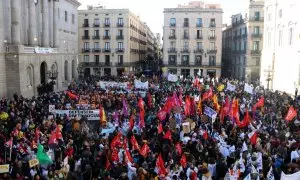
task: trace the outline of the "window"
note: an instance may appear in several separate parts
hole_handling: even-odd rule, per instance
[[[106,26],[110,25],[110,19],[109,18],[105,18],[105,24]]]
[[[94,45],[94,46],[95,49],[99,49],[100,45],[99,47],[99,42],[95,42]]]
[[[84,62],[89,62],[89,55],[84,55]]]
[[[253,49],[254,51],[258,51],[259,49],[259,41],[254,41],[253,44]]]
[[[278,14],[279,18],[282,18],[282,9],[280,9]]]
[[[282,46],[282,41],[283,31],[281,30],[279,30],[278,35],[278,39],[279,37],[278,41],[278,45],[281,46]]]
[[[118,30],[118,36],[123,36],[123,30]]]
[[[198,27],[202,27],[202,18],[197,18],[196,26]]]
[[[215,42],[211,42],[210,45],[210,50],[215,50]]]
[[[200,55],[196,55],[195,58],[195,65],[201,66],[202,64],[202,56]]]
[[[110,55],[105,55],[105,64],[108,65],[110,64]]]
[[[202,42],[197,42],[197,50],[201,50],[202,48]]]
[[[215,30],[211,30],[210,33],[210,37],[215,38]]]
[[[118,48],[119,50],[123,49],[123,42],[118,42]]]
[[[190,69],[181,69],[181,75],[185,78],[186,78],[190,76]]]
[[[75,16],[76,15],[72,14],[72,24],[75,24]]]
[[[84,30],[84,36],[87,37],[89,36],[89,30]]]
[[[88,20],[89,19],[84,19],[84,26],[87,27],[89,23]]]
[[[254,16],[255,20],[255,21],[259,21],[260,17],[260,12],[255,12],[255,18]]]
[[[268,32],[267,43],[268,47],[271,47],[271,32]]]
[[[170,26],[176,26],[176,18],[171,18],[170,21]]]
[[[243,43],[244,47],[243,50],[246,51],[247,49],[247,41],[244,41],[244,45]]]
[[[118,18],[118,25],[123,25],[123,18]]]
[[[99,64],[99,58],[100,60],[99,55],[95,55],[94,57],[96,65],[97,64]]]
[[[211,18],[210,21],[210,25],[211,27],[215,27],[216,23],[215,22],[215,18]]]
[[[100,24],[99,18],[95,18],[94,20],[94,24],[95,26],[99,26]]]
[[[290,45],[294,44],[293,43],[294,29],[293,28],[289,28],[289,32],[288,43]]]
[[[108,37],[106,36],[109,36],[109,30],[105,30],[104,35],[104,36]]]
[[[209,56],[209,66],[215,66],[216,64],[216,60],[215,62],[216,57],[214,56]]]
[[[171,48],[175,48],[176,46],[176,42],[175,41],[171,41],[170,44],[170,46]]]
[[[197,38],[202,38],[202,30],[197,30]]]
[[[188,27],[189,25],[189,18],[184,18],[184,27]]]
[[[259,26],[255,26],[254,29],[254,33],[255,35],[259,35]]]
[[[110,43],[109,42],[105,42],[105,50],[109,50],[110,48]]]
[[[171,29],[170,31],[170,35],[171,37],[175,37],[175,29]]]
[[[123,55],[118,55],[118,64],[123,64]]]
[[[242,46],[240,41],[239,44],[239,50],[242,50]]]
[[[169,62],[167,62],[171,65],[175,65],[176,63],[176,57],[178,56],[174,55],[169,55]]]
[[[65,13],[65,22],[68,22],[68,14],[66,10]]]
[[[255,58],[256,66],[260,66],[260,58]]]
[[[99,37],[99,30],[94,30],[94,36]]]
[[[189,36],[189,31],[188,30],[184,30],[184,38],[188,38]]]
[[[89,42],[84,42],[84,49],[89,49]]]
[[[189,47],[189,42],[184,42],[184,48],[186,51]]]

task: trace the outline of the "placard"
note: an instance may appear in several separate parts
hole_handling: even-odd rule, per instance
[[[191,129],[190,128],[190,123],[188,122],[184,122],[186,123],[182,123],[183,131],[185,134],[190,133]]]
[[[49,113],[54,113],[55,109],[55,105],[49,105]]]
[[[128,87],[128,82],[123,82],[107,81],[101,81],[98,83],[96,84],[100,86],[100,88],[105,89],[112,87],[115,88],[120,88],[127,89]]]
[[[205,106],[204,113],[206,115],[211,118],[215,117],[217,114],[218,113],[211,108],[207,106]]]
[[[139,80],[134,80],[134,84],[135,88],[142,89],[148,89],[149,88],[149,84],[148,81],[144,82],[142,82]]]
[[[31,159],[33,160],[29,160],[29,167],[31,168],[38,165],[39,163],[38,159]]]
[[[3,164],[5,165],[0,165],[0,173],[8,173],[9,171],[9,164]]]
[[[167,79],[169,80],[167,81],[173,82],[177,82],[178,80],[178,76],[177,75],[169,74]]]
[[[250,94],[253,94],[253,90],[254,88],[252,84],[250,85],[249,85],[246,83],[245,82],[244,91]]]
[[[235,91],[236,88],[234,84],[233,86],[230,82],[227,82],[227,86],[226,90],[233,91]]]
[[[99,120],[99,111],[98,109],[96,110],[55,110],[54,113],[60,117],[64,117],[64,115],[66,115],[71,118],[79,118],[79,119],[83,117],[84,116],[89,120]]]

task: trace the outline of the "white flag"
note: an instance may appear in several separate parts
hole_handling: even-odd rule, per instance
[[[245,140],[243,143],[242,152],[244,152],[248,150],[247,146],[245,142]]]
[[[274,176],[272,167],[271,167],[267,175],[267,180],[273,180],[276,178]]]

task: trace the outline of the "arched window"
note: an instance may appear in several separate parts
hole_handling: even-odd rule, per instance
[[[64,66],[65,80],[66,81],[68,81],[69,77],[68,79],[68,61],[65,61]]]
[[[26,85],[28,86],[32,86],[33,84],[33,70],[32,66],[28,66],[26,70],[27,73],[26,76],[27,74],[26,79]]]

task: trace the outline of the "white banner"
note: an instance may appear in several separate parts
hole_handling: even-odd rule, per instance
[[[233,86],[230,82],[227,82],[227,86],[226,90],[233,91],[235,91],[236,88],[234,84]]]
[[[135,80],[134,82],[135,88],[144,89],[148,89],[149,85],[148,81],[146,82],[142,82],[139,80]]]
[[[53,49],[51,48],[37,47],[35,47],[34,51],[35,49],[35,53],[42,54],[44,54],[55,53]]]
[[[75,118],[77,117],[79,119],[83,117],[83,116],[87,117],[88,120],[99,120],[99,110],[55,110],[54,113],[60,117],[64,117],[64,115],[66,115],[71,118]]]
[[[299,180],[300,178],[300,171],[297,172],[293,174],[287,174],[289,175],[284,174],[284,172],[281,173],[281,178],[279,179],[284,180],[297,180],[298,179]]]
[[[0,165],[0,173],[8,173],[9,171],[9,169],[10,165],[8,164],[2,164],[4,165]]]
[[[96,84],[102,88],[102,89],[106,89],[110,87],[114,87],[119,88],[127,89],[128,85],[128,82],[123,82],[107,81],[101,81],[98,83]]]
[[[179,81],[178,80],[178,76],[177,75],[169,74],[168,77],[168,81],[175,82]]]
[[[249,85],[246,83],[245,82],[244,91],[250,94],[253,94],[253,90],[254,88],[252,84],[250,85]]]

